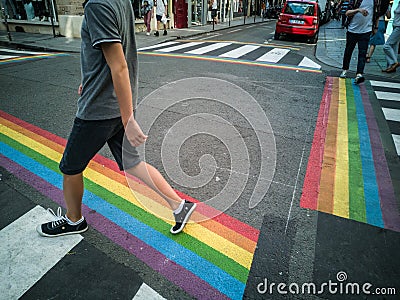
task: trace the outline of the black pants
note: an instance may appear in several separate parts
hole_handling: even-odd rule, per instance
[[[363,74],[365,66],[367,53],[371,32],[364,33],[360,34],[354,33],[347,31],[346,38],[346,45],[343,60],[343,65],[342,70],[348,70],[349,68],[351,57],[355,47],[358,43],[358,53],[357,74]]]

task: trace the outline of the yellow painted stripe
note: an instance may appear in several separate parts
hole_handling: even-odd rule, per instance
[[[152,213],[158,217],[164,218],[169,224],[173,224],[169,215],[166,215],[167,211],[164,206],[153,200],[137,192],[132,193],[130,188],[112,180],[104,175],[89,168],[85,170],[85,177],[115,194],[123,198],[137,206],[143,208],[142,202],[150,209],[150,213]],[[234,260],[241,265],[249,269],[253,258],[253,254],[225,239],[213,232],[208,230],[199,224],[194,224],[195,226],[188,227],[187,233],[202,242],[208,245],[221,253]],[[60,161],[62,154],[28,137],[1,124],[0,123],[1,132],[10,138],[54,161]]]
[[[349,169],[348,146],[348,133],[347,110],[346,89],[345,80],[339,80],[339,94],[338,117],[337,135],[336,158],[335,188],[334,195],[333,214],[341,217],[348,218],[349,216]]]

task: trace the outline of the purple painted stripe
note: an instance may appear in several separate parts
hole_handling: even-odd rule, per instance
[[[382,216],[385,226],[385,228],[400,231],[400,218],[399,209],[396,202],[394,191],[383,147],[380,137],[380,133],[378,127],[365,85],[361,85],[360,88],[364,109],[367,119],[368,128],[370,133],[370,139],[378,187],[380,197],[380,201]]]
[[[176,285],[182,288],[188,293],[198,299],[229,299],[229,298],[195,275],[167,258],[159,252],[142,241],[129,233],[97,212],[93,211],[85,205],[82,205],[82,210],[88,223],[95,229],[105,235],[111,240],[125,249]],[[4,156],[0,154],[0,165],[17,177],[40,192],[40,193],[49,198],[64,208],[63,192],[43,179]]]

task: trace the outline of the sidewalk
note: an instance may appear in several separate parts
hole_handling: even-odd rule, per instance
[[[316,58],[321,62],[327,65],[340,69],[342,65],[342,61],[346,43],[346,29],[342,29],[340,21],[332,20],[320,28],[319,38],[316,50]],[[376,47],[370,63],[367,63],[365,69],[365,74],[369,75],[382,76],[388,79],[400,79],[400,72],[394,73],[383,73],[381,69],[386,69],[386,61],[383,49],[383,45],[376,46]],[[358,50],[356,46],[350,65],[350,71],[356,72]]]
[[[47,35],[17,32],[11,32],[12,41],[10,42],[5,31],[0,31],[0,46],[10,46],[33,49],[44,51],[80,52],[80,39],[75,38],[57,37],[55,38],[51,35]],[[345,37],[345,29],[342,29],[339,21],[333,20],[320,28],[319,38],[316,49],[316,58],[321,62],[329,66],[340,69],[342,64],[342,60],[346,42]],[[159,43],[179,39],[183,39],[207,33],[211,34],[220,30],[257,23],[268,22],[274,22],[274,20],[263,19],[259,17],[249,17],[244,20],[240,18],[233,20],[229,23],[221,23],[214,26],[210,24],[202,26],[194,26],[190,28],[176,29],[170,29],[167,36],[156,37],[152,35],[147,37],[144,32],[136,34],[138,48],[150,46]],[[366,65],[365,73],[368,75],[381,76],[392,79],[400,79],[400,72],[389,74],[381,72],[386,68],[386,60],[381,46],[377,46],[370,63]],[[355,72],[357,61],[357,47],[353,54],[349,70]]]

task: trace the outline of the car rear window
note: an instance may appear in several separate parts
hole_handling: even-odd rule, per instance
[[[298,15],[302,15],[313,16],[314,14],[314,4],[310,3],[294,2],[287,2],[287,4],[285,8],[284,13],[289,14]]]

